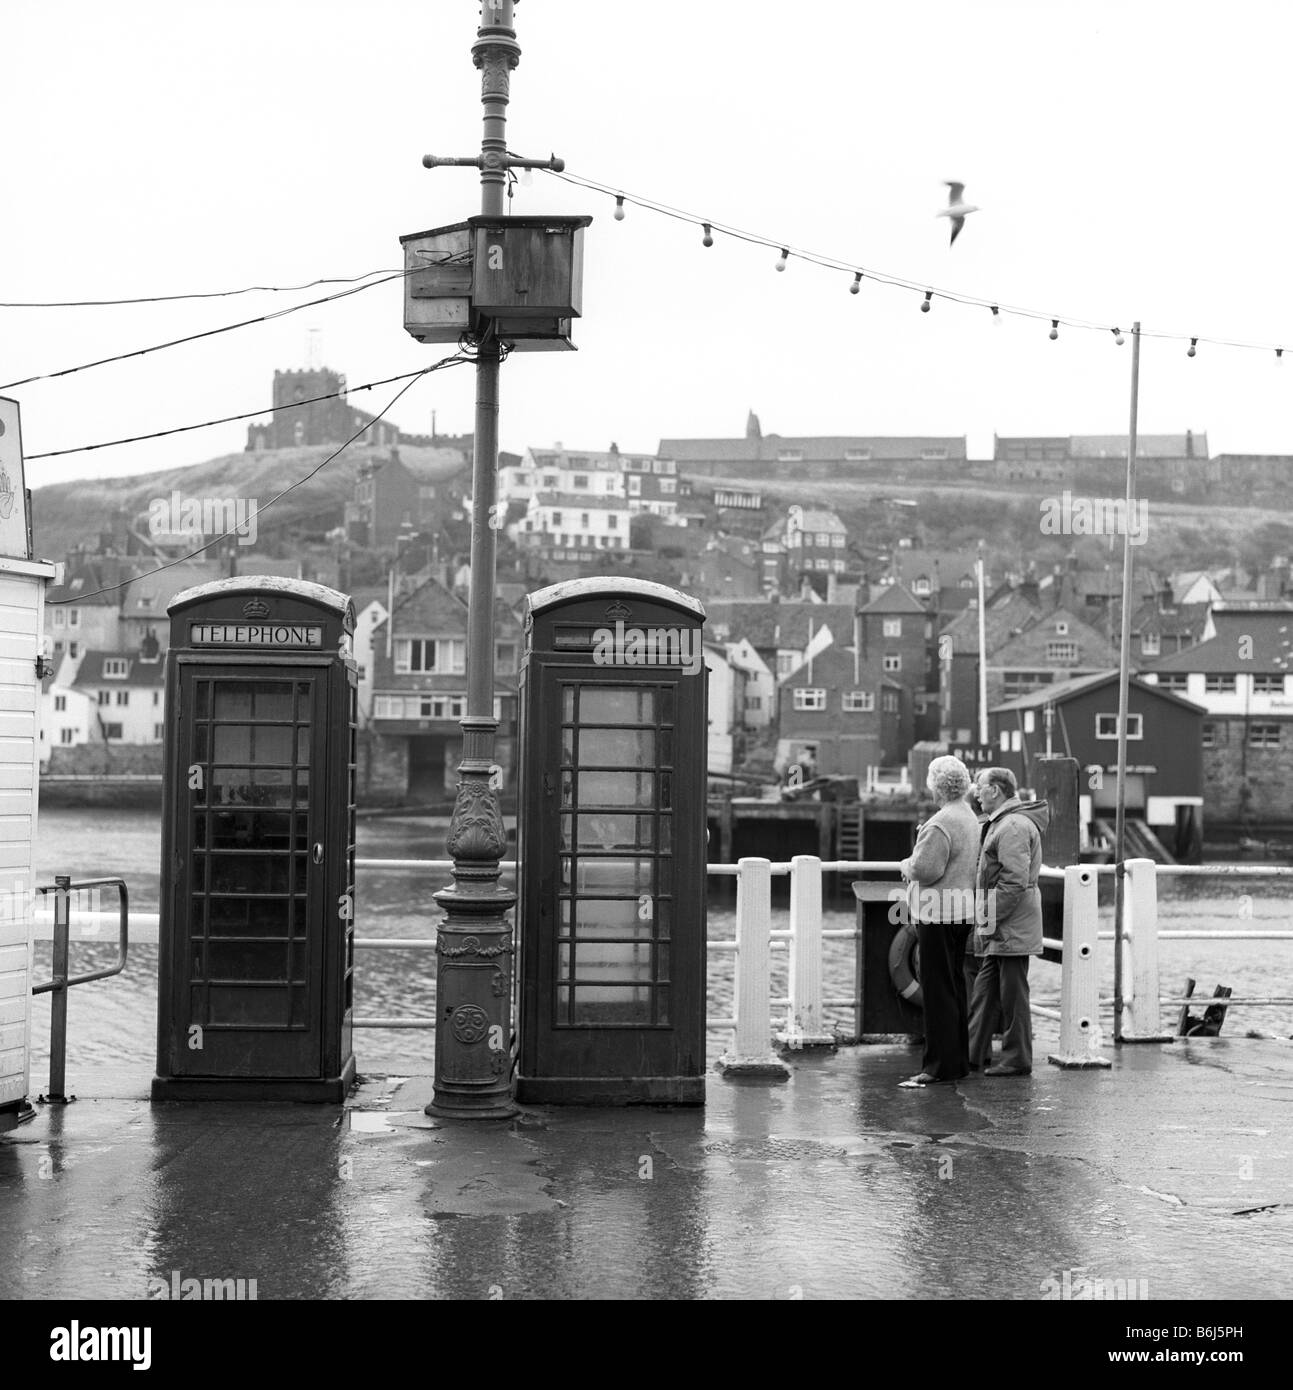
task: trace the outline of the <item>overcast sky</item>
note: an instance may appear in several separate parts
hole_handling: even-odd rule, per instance
[[[853,276],[794,259],[777,274],[777,251],[722,236],[704,250],[699,229],[636,207],[616,223],[613,200],[540,174],[513,199],[515,213],[589,212],[583,318],[574,325],[578,353],[515,354],[502,370],[501,444],[654,451],[661,436],[740,436],[752,407],[767,434],[966,434],[973,456],[989,455],[995,433],[1126,433],[1132,354],[1106,328],[1187,335],[1143,340],[1140,410],[1142,432],[1206,432],[1210,451],[1293,453],[1293,290],[1289,270],[1293,200],[1286,158],[1293,9],[1286,0],[866,3],[526,0],[516,8],[522,60],[513,78],[507,140],[514,151],[561,155],[572,173],[864,269],[860,294],[847,292]],[[4,214],[0,219],[0,300],[86,300],[293,285],[401,266],[399,237],[480,211],[475,170],[423,170],[422,153],[478,154],[481,134],[475,0],[222,0],[222,4],[21,0],[6,10]],[[269,407],[274,369],[305,366],[310,349],[355,384],[423,367],[448,350],[417,344],[403,332],[399,281],[277,320],[53,380],[0,390],[21,402],[27,456]],[[0,308],[0,385],[289,307],[339,288],[109,308]],[[94,453],[28,463],[28,484],[154,470],[242,449],[245,422]],[[473,429],[474,372],[460,367],[416,383],[390,416],[408,431]],[[965,306],[872,281],[870,271],[1043,314],[1039,321]],[[953,247],[941,217],[949,178],[978,206]],[[1050,316],[1106,325],[1049,338]],[[397,386],[353,398],[376,413]]]

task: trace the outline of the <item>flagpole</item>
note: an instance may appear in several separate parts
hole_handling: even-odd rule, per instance
[[[1137,446],[1140,342],[1140,324],[1137,320],[1132,329],[1132,364],[1129,439],[1126,475],[1126,510],[1124,531],[1117,757],[1114,926],[1115,932],[1114,970],[1114,1042],[1122,1042],[1123,982],[1123,915],[1125,903],[1125,855],[1127,732],[1130,670],[1130,647],[1133,568],[1131,534],[1135,503],[1135,465]]]

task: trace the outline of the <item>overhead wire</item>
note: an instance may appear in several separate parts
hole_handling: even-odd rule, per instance
[[[8,390],[40,381],[56,379],[111,363],[141,356],[272,320],[312,307],[317,307],[364,291],[406,276],[413,272],[401,271],[321,298],[290,306],[246,320],[178,338],[144,348],[117,354],[53,372],[39,374],[0,385],[0,390]]]
[[[431,373],[453,366],[465,365],[472,360],[463,354],[457,353],[444,358],[412,375],[379,413],[366,423],[310,471],[281,490],[262,505],[257,504],[256,513],[257,518],[284,497],[311,480],[356,440],[384,418],[406,392],[420,379]],[[90,598],[124,589],[131,584],[192,560],[222,541],[238,533],[236,528],[227,530],[182,556],[120,582],[64,599],[46,599],[47,604],[58,605],[83,602]]]
[[[231,290],[208,292],[191,292],[168,295],[154,295],[115,299],[64,301],[0,301],[0,308],[20,308],[109,307],[231,297],[260,292],[269,293],[297,292],[328,284],[354,284],[378,275],[394,275],[400,273],[386,268],[351,277],[324,277],[293,286],[253,285]]]
[[[276,404],[256,410],[202,421],[197,423],[86,445],[25,455],[27,462],[108,448],[131,443],[147,441],[222,424],[250,419],[268,412],[300,408],[323,401],[340,398],[356,392],[422,375],[426,368],[353,386],[348,384],[340,390],[281,404]]]

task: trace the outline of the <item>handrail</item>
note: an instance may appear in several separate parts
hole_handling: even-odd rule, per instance
[[[55,915],[53,946],[53,980],[31,988],[33,995],[52,991],[49,1092],[38,1099],[44,1103],[65,1104],[76,1098],[65,1095],[68,991],[71,987],[110,977],[121,972],[127,963],[128,945],[128,889],[123,879],[103,878],[72,883],[70,875],[56,875],[54,885],[38,885],[34,891],[42,896],[53,891]],[[105,968],[69,977],[70,937],[70,893],[112,885],[118,889],[119,907],[118,957],[115,963]]]

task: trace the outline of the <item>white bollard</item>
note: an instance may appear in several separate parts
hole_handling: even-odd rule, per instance
[[[771,865],[767,858],[747,857],[738,861],[736,920],[735,1001],[736,1021],[731,1052],[722,1054],[715,1065],[724,1075],[758,1075],[779,1079],[789,1077],[789,1069],[771,1049],[770,983]]]
[[[1098,935],[1098,881],[1096,873],[1088,866],[1074,865],[1065,867],[1061,996],[1061,1022],[1059,1052],[1048,1057],[1050,1063],[1067,1068],[1109,1067],[1111,1063],[1099,1053],[1102,1040],[1099,1018],[1098,969],[1096,954]]]
[[[798,1050],[808,1047],[830,1047],[835,1045],[835,1037],[825,1029],[823,1021],[822,900],[822,861],[815,856],[802,855],[792,858],[791,873],[789,991],[791,1001],[785,1031],[776,1034],[776,1040],[784,1048]]]
[[[1161,1020],[1158,953],[1157,866],[1152,859],[1138,858],[1126,861],[1126,878],[1123,897],[1124,915],[1129,942],[1124,944],[1124,962],[1130,967],[1123,972],[1124,981],[1130,980],[1130,991],[1124,985],[1124,1007],[1122,1013],[1121,1042],[1170,1042],[1173,1034],[1162,1031]]]

